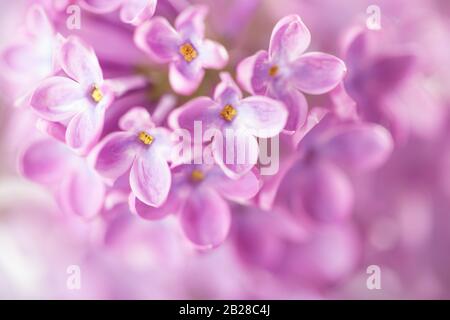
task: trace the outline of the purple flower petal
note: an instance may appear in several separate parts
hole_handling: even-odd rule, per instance
[[[26,14],[26,18],[25,20],[26,24],[26,28],[28,32],[34,35],[40,36],[53,35],[54,33],[54,29],[45,12],[44,8],[40,5],[34,4],[29,9]]]
[[[71,35],[61,46],[59,56],[59,60],[61,67],[67,75],[81,84],[85,89],[92,88],[93,85],[101,85],[103,82],[103,75],[96,55],[92,48],[88,47],[80,38]]]
[[[284,129],[288,132],[292,133],[297,131],[301,127],[305,124],[308,112],[308,105],[307,101],[305,97],[301,92],[294,88],[286,88],[280,91],[273,95],[274,98],[278,98],[286,107],[288,111],[288,116],[285,127]],[[271,97],[272,95],[270,92],[269,94]]]
[[[83,111],[74,116],[69,122],[66,133],[66,144],[81,154],[86,154],[98,140],[102,132],[105,112],[105,108],[100,105],[93,107],[90,106]]]
[[[203,248],[214,248],[223,242],[228,235],[231,223],[231,214],[228,205],[217,192],[208,188],[201,188],[194,192],[189,196],[181,213],[180,218],[182,229],[187,238],[194,244]]]
[[[62,143],[49,139],[37,141],[28,146],[21,155],[19,161],[19,169],[22,175],[31,180],[45,185],[57,183],[65,175],[71,170],[73,163],[69,161],[67,156],[68,150]]]
[[[77,82],[65,77],[52,77],[43,81],[39,87],[35,91],[31,98],[30,106],[43,118],[52,121],[59,121],[71,118],[75,114],[89,105],[89,103],[81,86]]]
[[[140,130],[154,128],[155,126],[148,111],[142,107],[135,107],[131,109],[119,119],[119,127],[124,131],[131,131],[135,132]]]
[[[235,120],[235,124],[248,130],[251,134],[261,138],[267,138],[275,136],[281,132],[285,126],[288,117],[288,113],[284,104],[276,100],[262,96],[252,96],[243,99],[237,107],[238,114]]]
[[[132,212],[137,214],[141,217],[148,220],[156,220],[161,219],[171,214],[177,214],[181,208],[183,203],[181,199],[173,192],[171,192],[168,197],[166,201],[161,206],[156,208],[148,205],[138,199],[133,195],[130,196],[129,203],[130,208]]]
[[[311,35],[308,29],[298,15],[289,15],[279,21],[274,28],[271,36],[269,48],[269,57],[275,62],[279,60],[291,61],[297,58],[308,48],[311,39]]]
[[[254,171],[250,171],[237,179],[231,179],[227,176],[220,170],[218,170],[217,174],[212,175],[210,171],[206,179],[209,184],[225,198],[236,201],[241,201],[250,199],[254,197],[258,192],[261,186],[261,182],[259,178]]]
[[[104,205],[105,187],[99,176],[93,171],[83,162],[75,171],[64,179],[58,191],[58,201],[64,211],[81,216],[85,218],[91,218],[98,214]]]
[[[222,106],[229,104],[233,105],[237,103],[242,97],[242,92],[229,73],[225,72],[221,72],[220,75],[221,81],[216,87],[214,93],[214,100],[218,102]]]
[[[157,0],[130,0],[123,3],[122,8],[120,12],[120,16],[122,21],[136,25],[147,19],[151,18],[154,14],[156,8]]]
[[[167,63],[179,57],[178,52],[178,47],[180,40],[178,33],[173,28],[165,18],[159,17],[155,17],[144,23],[137,28],[135,32],[134,39],[137,46],[152,57],[156,61],[160,63]]]
[[[225,67],[228,62],[229,58],[228,53],[224,46],[214,41],[207,39],[203,41],[201,48],[200,58],[202,62],[203,67],[207,68],[216,69],[221,69]]]
[[[116,132],[109,135],[99,143],[100,144],[96,147],[94,167],[100,175],[114,180],[129,170],[136,156],[136,154],[140,147],[138,139],[135,133],[121,132]]]
[[[169,80],[172,87],[175,92],[179,94],[186,95],[191,95],[198,88],[200,84],[203,79],[205,73],[201,66],[201,62],[198,58],[189,63],[182,60],[173,62],[170,66],[169,73]]]
[[[200,39],[204,37],[204,31],[205,27],[204,25],[204,21],[208,12],[207,6],[201,5],[191,5],[181,12],[176,19],[175,24],[175,28],[185,37],[189,37],[193,36],[200,38]]]
[[[132,166],[130,174],[130,185],[134,195],[145,204],[156,207],[160,207],[165,202],[169,192],[171,183],[171,173],[167,162],[158,154],[157,154],[150,145],[149,150],[136,158]]]
[[[267,51],[259,51],[254,55],[247,58],[240,62],[237,68],[237,79],[239,84],[247,91],[253,94],[259,94],[263,95],[266,93],[268,84],[270,80],[269,72],[268,59],[268,55]]]
[[[358,124],[348,126],[336,131],[320,148],[320,154],[332,160],[345,167],[355,170],[367,170],[375,168],[379,166],[385,162],[391,153],[393,148],[393,141],[391,135],[384,127],[373,124]]]
[[[292,80],[293,84],[300,90],[306,93],[313,94],[323,94],[335,88],[342,80],[347,71],[344,62],[334,56],[328,54],[317,52],[312,52],[303,55],[298,59],[293,62],[292,67],[293,71]]]
[[[81,0],[80,3],[83,8],[91,12],[98,13],[106,13],[111,12],[117,10],[124,1],[122,0]]]

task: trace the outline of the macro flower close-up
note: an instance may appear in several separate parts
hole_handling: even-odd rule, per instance
[[[273,300],[450,299],[450,127],[449,60],[450,5],[444,0],[344,0],[213,0],[21,0],[0,1],[0,299],[99,300],[243,300],[242,313],[268,317],[282,309]],[[174,304],[170,314],[214,317],[215,313],[205,305]],[[240,313],[230,303],[230,316]],[[227,314],[222,305],[216,316]]]

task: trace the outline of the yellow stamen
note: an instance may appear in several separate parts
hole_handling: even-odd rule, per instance
[[[150,135],[144,131],[141,131],[138,137],[140,141],[146,145],[150,145],[154,140],[153,136]]]
[[[235,116],[237,115],[237,110],[231,105],[229,104],[225,106],[220,113],[221,117],[225,120],[228,121],[232,121]]]
[[[99,103],[103,98],[103,94],[100,89],[97,85],[94,85],[91,94],[91,96],[94,102]]]
[[[197,56],[198,55],[197,52],[191,44],[187,43],[186,43],[181,46],[180,45],[179,51],[185,60],[185,61],[190,62],[194,60]]]
[[[271,77],[275,77],[278,74],[279,68],[277,65],[274,65],[269,68],[269,72],[268,72]]]
[[[200,170],[198,169],[194,169],[191,174],[191,180],[194,182],[199,182],[203,180],[204,178],[204,173]]]

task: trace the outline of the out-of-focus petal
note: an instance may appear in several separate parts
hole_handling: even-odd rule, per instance
[[[102,176],[112,179],[116,179],[130,169],[139,147],[139,143],[138,138],[135,133],[121,132],[115,132],[103,139],[96,148],[95,156],[94,167]]]
[[[59,60],[61,67],[67,75],[81,84],[85,89],[90,88],[94,85],[101,85],[103,81],[103,75],[96,55],[92,48],[88,46],[79,38],[71,35],[61,46],[59,54]]]
[[[52,121],[61,121],[69,118],[89,105],[89,102],[86,97],[82,87],[76,82],[66,77],[52,77],[43,81],[39,87],[37,88],[32,96],[30,104],[33,109],[44,119]]]
[[[261,138],[267,138],[275,136],[281,132],[285,126],[288,117],[288,113],[284,104],[276,100],[262,96],[250,96],[242,100],[237,108],[238,115],[235,120],[235,124],[240,127],[241,126],[249,131],[249,133]]]
[[[178,34],[164,17],[155,17],[144,23],[137,28],[135,32],[134,39],[137,46],[142,50],[150,55],[152,59],[160,63],[166,63],[175,59],[178,57],[178,47],[180,39]]]
[[[379,166],[385,162],[391,153],[393,148],[393,141],[389,132],[382,126],[374,124],[359,124],[355,125],[349,125],[337,130],[320,148],[320,154],[347,168],[354,170],[367,170],[375,168]]]
[[[171,173],[168,164],[160,155],[153,151],[150,145],[150,149],[135,159],[130,172],[130,184],[133,194],[141,201],[150,206],[159,207],[166,201],[171,185]]]
[[[190,241],[196,245],[203,248],[213,248],[221,244],[226,238],[229,232],[231,221],[231,214],[227,203],[219,194],[212,189],[208,188],[202,188],[194,192],[188,197],[180,216],[180,220],[183,232]]]
[[[53,27],[47,16],[43,7],[39,5],[33,4],[29,9],[25,20],[26,22],[26,27],[28,32],[34,35],[43,36],[49,35],[53,34]]]
[[[120,12],[120,16],[122,21],[136,25],[145,20],[151,18],[154,14],[157,4],[157,0],[130,0],[123,3],[122,8]]]
[[[66,132],[66,143],[80,154],[86,154],[98,140],[102,132],[104,123],[105,109],[99,105],[95,107],[90,106],[83,111],[74,116],[69,123]]]
[[[185,37],[193,36],[197,37],[201,39],[204,37],[204,33],[205,27],[204,23],[206,16],[208,13],[208,7],[204,5],[191,5],[181,12],[176,19],[175,24],[175,28]]]
[[[75,170],[64,179],[59,189],[57,190],[59,203],[65,211],[87,218],[91,218],[98,214],[104,205],[105,187],[100,177],[83,162],[75,169]]]
[[[46,139],[37,141],[28,146],[21,155],[19,161],[19,170],[23,176],[33,181],[43,184],[53,184],[58,182],[65,175],[70,171],[73,164],[68,156],[69,153],[67,149],[63,144],[51,139]]]
[[[298,15],[290,15],[281,19],[274,28],[271,36],[269,48],[269,55],[275,62],[280,59],[291,61],[297,58],[306,50],[310,43],[311,37],[309,30]]]
[[[83,8],[91,12],[98,13],[106,13],[111,12],[119,8],[119,6],[125,1],[121,0],[81,0],[80,3]]]
[[[287,87],[273,95],[275,99],[276,98],[283,102],[286,107],[288,111],[288,117],[284,128],[286,132],[292,133],[297,131],[301,127],[305,124],[308,112],[308,105],[307,101],[305,97],[301,92],[296,89],[291,87]]]
[[[250,171],[242,176],[238,179],[231,179],[227,176],[218,168],[217,174],[213,175],[208,172],[207,181],[211,182],[211,186],[220,193],[223,197],[231,200],[240,201],[247,200],[253,198],[258,192],[261,186],[261,182],[259,178],[255,172]]]
[[[191,95],[200,85],[205,73],[201,66],[200,60],[196,59],[189,63],[182,60],[174,62],[170,65],[169,72],[169,80],[172,87],[175,92],[179,94],[186,95]]]
[[[217,42],[211,40],[205,39],[202,44],[200,58],[202,60],[202,64],[204,68],[220,69],[224,68],[228,62],[229,58],[228,53],[224,46]]]
[[[300,90],[306,93],[313,94],[323,94],[335,88],[342,80],[346,72],[346,67],[343,61],[332,55],[318,52],[312,52],[303,55],[292,63],[292,80],[294,85]]]
[[[166,201],[160,207],[156,207],[150,206],[144,203],[131,194],[129,201],[129,205],[132,212],[137,214],[141,217],[148,220],[156,220],[161,219],[171,214],[177,214],[181,208],[183,203],[181,199],[180,200],[174,192],[170,192],[168,197]]]
[[[253,94],[260,94],[264,95],[266,92],[269,79],[268,55],[267,51],[259,51],[254,55],[246,58],[240,62],[237,68],[237,79],[239,84],[247,91]]]

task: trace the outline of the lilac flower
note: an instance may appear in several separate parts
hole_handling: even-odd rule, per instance
[[[97,215],[104,206],[105,188],[100,176],[86,163],[86,160],[77,156],[66,146],[61,142],[51,139],[40,139],[30,144],[22,153],[19,162],[19,169],[23,176],[48,188],[54,193],[58,203],[62,210],[67,213],[79,215],[86,218],[91,218]]]
[[[208,97],[199,97],[194,99],[172,112],[169,118],[169,123],[172,127],[188,129],[190,132],[194,132],[194,121],[200,121],[204,129],[215,129],[223,137],[215,136],[212,142],[212,149],[214,158],[227,175],[234,178],[246,173],[253,167],[257,160],[258,154],[258,144],[256,138],[267,138],[276,136],[281,132],[286,123],[287,113],[285,106],[280,102],[264,96],[254,96],[243,98],[240,90],[228,73],[221,73],[221,81],[217,86],[214,93],[214,100]],[[231,160],[227,149],[231,144],[234,151]],[[238,160],[240,156],[245,157],[242,162]],[[229,129],[231,135],[226,134]],[[239,152],[246,153],[241,156]],[[204,135],[204,139],[209,137]],[[245,145],[245,150],[241,148]]]
[[[151,220],[160,219],[170,214],[177,214],[184,234],[192,243],[201,248],[214,248],[223,242],[228,234],[231,222],[231,216],[230,209],[225,199],[236,201],[244,201],[250,199],[258,192],[260,185],[259,179],[252,170],[238,179],[230,179],[215,165],[187,165],[183,164],[176,166],[172,169],[173,181],[169,195],[164,205],[156,209],[147,205],[134,196],[130,196],[130,208],[142,217]]]
[[[311,34],[298,15],[289,15],[280,20],[274,28],[270,40],[268,52],[261,50],[254,55],[243,60],[238,66],[237,71],[239,83],[248,91],[254,94],[268,95],[284,102],[289,109],[289,117],[285,130],[290,131],[295,131],[306,121],[307,107],[307,102],[302,92],[315,95],[325,93],[331,90],[341,82],[346,72],[345,64],[339,59],[334,56],[319,52],[304,53],[310,43]]]
[[[112,133],[104,138],[95,149],[94,154],[94,168],[104,177],[108,179],[115,180],[129,171],[129,181],[133,195],[141,201],[149,206],[158,207],[164,203],[168,195],[171,184],[171,174],[168,162],[171,150],[170,132],[166,129],[161,127],[155,127],[148,113],[144,108],[138,107],[132,109],[121,118],[119,125],[123,131]]]
[[[164,17],[156,17],[144,23],[136,29],[135,36],[135,42],[137,46],[150,55],[153,60],[160,63],[170,63],[169,70],[169,79],[172,87],[178,94],[188,95],[192,94],[199,86],[205,74],[204,68],[221,69],[228,63],[228,54],[225,48],[215,41],[204,39],[204,20],[207,13],[207,7],[201,6],[190,6],[179,14],[175,22],[175,30]]]
[[[334,221],[346,217],[352,210],[354,198],[353,189],[345,172],[361,172],[375,169],[385,162],[393,150],[393,143],[391,135],[384,127],[374,124],[359,122],[342,122],[331,114],[326,114],[317,125],[307,133],[298,146],[298,157],[289,170],[284,173],[284,177],[279,184],[275,206],[281,207],[301,221],[307,224],[313,221]]]
[[[80,3],[84,9],[96,13],[108,13],[116,10],[120,7],[120,17],[123,22],[132,24],[137,25],[153,16],[157,5],[157,0],[80,0]]]
[[[27,98],[30,93],[40,81],[56,72],[58,69],[56,62],[56,53],[60,42],[60,38],[56,36],[54,28],[42,7],[38,5],[33,5],[28,9],[25,21],[24,32],[15,38],[13,42],[2,51],[0,64],[2,72],[2,77],[5,77],[5,81],[11,84],[14,96],[23,99]]]

